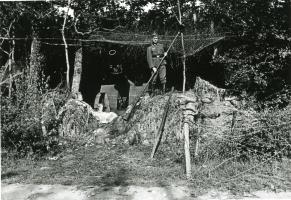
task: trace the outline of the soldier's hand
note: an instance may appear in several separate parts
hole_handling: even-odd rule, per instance
[[[164,54],[165,58],[167,56],[167,52],[165,52]]]
[[[152,69],[155,74],[157,70],[157,69],[158,68],[154,67]]]

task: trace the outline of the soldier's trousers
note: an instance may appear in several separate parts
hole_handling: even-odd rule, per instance
[[[153,78],[152,83],[152,85],[156,85],[158,78],[161,84],[166,84],[166,67],[165,65],[161,65],[156,74]]]

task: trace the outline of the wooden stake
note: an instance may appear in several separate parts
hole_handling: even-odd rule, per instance
[[[195,145],[195,150],[194,157],[196,158],[198,155],[199,144],[200,138],[200,132],[201,130],[198,123],[200,122],[197,120],[195,121],[197,122],[195,122],[197,126],[197,131]]]
[[[198,135],[196,139],[195,150],[195,155],[194,153],[195,159],[198,155],[199,143],[200,140]]]
[[[191,179],[191,163],[190,148],[189,131],[189,124],[186,122],[185,121],[183,126],[184,138],[184,145],[185,153],[186,169],[186,175],[187,179]]]
[[[153,149],[152,148],[151,158],[153,158],[159,146],[162,136],[164,129],[165,124],[167,115],[169,109],[172,96],[173,92],[173,87],[168,100],[165,107],[162,119],[158,132],[158,136],[155,142]]]

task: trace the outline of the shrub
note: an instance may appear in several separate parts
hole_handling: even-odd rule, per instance
[[[41,87],[39,87],[35,84],[31,82],[27,76],[16,79],[14,83],[15,87],[11,97],[6,96],[2,97],[1,104],[1,116],[2,126],[1,143],[2,147],[9,151],[16,151],[20,157],[29,154],[41,154],[57,150],[56,145],[57,144],[58,126],[59,122],[56,117],[59,108],[65,103],[67,96],[66,92],[59,89],[51,90]],[[46,102],[53,102],[54,107],[47,107],[48,103]]]
[[[282,108],[287,106],[291,97],[290,88],[290,68],[289,70],[291,55],[290,47],[285,48],[268,45],[266,45],[265,42],[250,44],[239,45],[229,50],[223,56],[217,57],[214,61],[214,63],[223,64],[225,68],[226,80],[226,86],[235,94],[241,94],[244,90],[250,96],[255,97],[257,105],[257,107],[262,109],[270,107],[277,107]]]
[[[290,158],[291,154],[291,141],[290,132],[291,128],[290,121],[291,113],[290,106],[282,110],[273,110],[267,109],[256,114],[257,121],[253,125],[249,125],[245,130],[241,131],[236,131],[237,137],[235,141],[236,147],[239,153],[243,155],[246,158],[250,158],[255,155],[279,158],[286,157]]]
[[[261,159],[269,158],[280,159],[286,157],[291,158],[291,141],[290,132],[291,128],[290,121],[291,113],[290,106],[283,110],[272,110],[268,109],[258,112],[253,112],[252,115],[253,115],[251,119],[246,117],[239,120],[241,121],[236,123],[239,124],[234,128],[233,132],[225,134],[224,137],[219,140],[216,140],[213,148],[217,151],[217,155],[224,157],[237,157],[241,159],[248,160],[255,158],[260,160]]]

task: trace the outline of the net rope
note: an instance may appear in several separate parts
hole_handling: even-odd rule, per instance
[[[118,44],[123,45],[143,46],[147,46],[151,44],[152,35],[133,34],[128,33],[104,32],[99,31],[88,39],[83,40],[81,41],[86,43],[95,42],[105,42]],[[217,35],[211,34],[201,34],[199,35],[184,35],[184,39],[185,49],[186,56],[191,56],[205,48],[222,40],[226,37],[218,34]],[[169,51],[171,52],[181,54],[183,53],[181,38],[180,34]],[[159,42],[164,44],[165,48],[167,49],[175,37],[171,35],[159,35]]]
[[[124,45],[133,47],[131,48],[139,47],[146,48],[144,47],[151,45],[152,35],[131,33],[115,32],[98,31],[92,34],[87,38],[78,39],[80,38],[65,38],[69,46],[94,46],[99,43],[103,43],[119,45],[124,46]],[[191,56],[200,51],[224,39],[226,37],[222,34],[197,34],[195,35],[184,35],[185,52],[186,56]],[[42,38],[38,38],[43,44],[48,45],[60,46],[64,45],[61,38]],[[182,55],[183,52],[181,38],[180,34],[170,50],[170,54],[171,53]],[[159,35],[159,43],[164,44],[166,50],[167,49],[175,37],[174,35]],[[32,38],[17,38],[1,37],[0,35],[0,40],[32,40]]]

